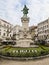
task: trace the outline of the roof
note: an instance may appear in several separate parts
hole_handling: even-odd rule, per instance
[[[39,23],[38,24],[38,25],[48,21],[48,19],[47,19],[43,21]]]
[[[36,29],[38,27],[36,26],[30,26],[29,29],[32,30]]]
[[[12,24],[2,19],[0,19],[2,21],[11,25],[12,25]]]

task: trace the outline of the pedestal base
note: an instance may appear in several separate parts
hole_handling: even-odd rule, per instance
[[[31,40],[30,40],[19,40],[18,42],[17,40],[15,47],[39,47],[33,43],[35,42]],[[31,44],[32,42],[32,46]]]

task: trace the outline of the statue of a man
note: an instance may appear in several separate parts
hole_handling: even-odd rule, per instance
[[[27,5],[25,5],[22,11],[23,11],[23,14],[26,15],[28,14],[28,10],[30,10],[25,6]]]

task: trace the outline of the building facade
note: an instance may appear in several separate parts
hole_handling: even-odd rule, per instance
[[[35,39],[37,36],[37,26],[30,26],[29,28],[31,36],[32,36],[32,40],[36,40]]]
[[[11,37],[11,33],[12,27],[13,25],[4,20],[0,19],[0,39],[4,39],[3,40],[7,38],[7,37]]]
[[[49,39],[49,19],[46,20],[38,24],[38,39],[40,40],[44,40]]]

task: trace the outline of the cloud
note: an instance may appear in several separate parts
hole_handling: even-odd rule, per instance
[[[30,17],[30,21],[29,25],[36,25],[41,21],[42,21],[48,18],[49,16],[49,0],[0,0],[0,18],[1,18],[8,21],[9,22],[15,25],[16,24],[21,25],[21,18],[23,14],[22,14],[21,10],[22,10],[24,5],[26,4],[29,9],[28,17],[29,16]]]
[[[28,7],[30,8],[29,15],[31,20],[30,21],[30,25],[34,25],[32,24],[36,25],[41,21],[42,21],[48,18],[49,16],[49,0],[29,0],[28,3]]]
[[[6,0],[6,2],[3,0],[1,2],[0,0],[1,5],[0,6],[1,6],[0,11],[0,18],[1,18],[8,21],[13,24],[15,25],[16,24],[21,24],[20,19],[21,15],[20,17],[21,13],[21,5],[19,1],[20,0],[14,0],[16,1],[12,0]],[[6,5],[5,6],[5,4],[6,4]]]

